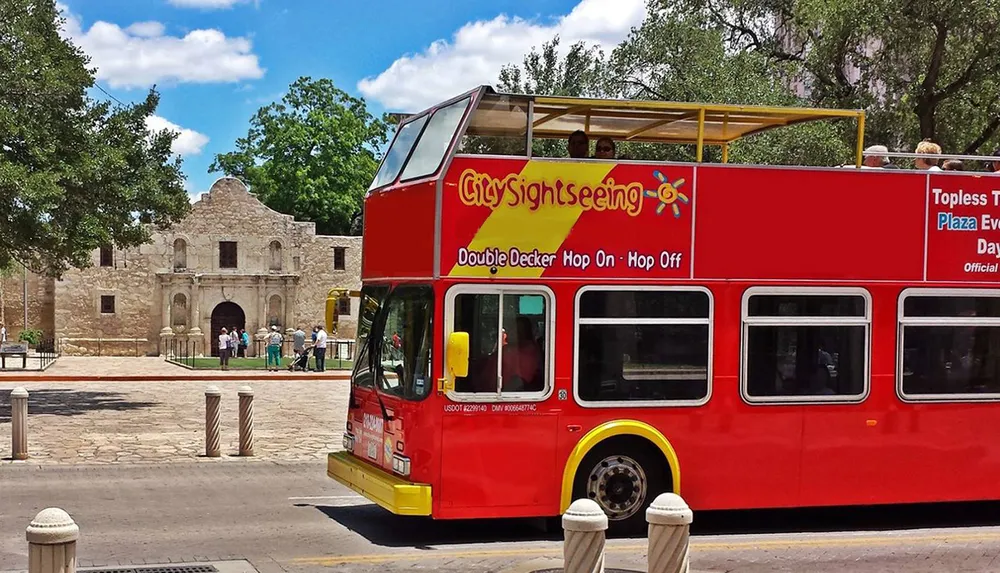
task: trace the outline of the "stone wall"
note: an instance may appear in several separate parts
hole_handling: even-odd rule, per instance
[[[344,288],[352,290],[361,290],[361,267],[362,237],[315,236],[309,247],[303,250],[302,265],[302,284],[299,290],[296,319],[308,331],[306,327],[325,323],[326,296],[331,288]],[[338,319],[338,332],[329,334],[332,338],[352,339],[356,336],[359,300],[352,297],[350,315],[341,315]],[[345,247],[345,270],[334,269],[335,247]]]
[[[55,285],[55,328],[65,354],[145,355],[157,352],[158,333],[160,317],[156,303],[156,290],[155,261],[163,255],[154,245],[143,245],[138,249],[112,251],[112,266],[100,267],[100,253],[96,250],[92,255],[92,268],[67,271]],[[113,308],[102,308],[102,297],[113,297]]]
[[[41,329],[44,337],[53,337],[55,330],[53,316],[53,307],[55,284],[53,279],[28,273],[27,278],[28,322],[26,326],[30,329]],[[15,271],[10,277],[0,278],[3,284],[5,305],[4,312],[9,340],[17,340],[19,334],[24,327],[24,290],[23,273]]]

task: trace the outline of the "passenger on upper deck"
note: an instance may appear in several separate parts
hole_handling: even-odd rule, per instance
[[[589,148],[589,139],[585,132],[581,130],[577,130],[570,135],[568,141],[568,150],[570,158],[582,159],[583,158],[588,158]]]
[[[987,164],[987,169],[992,171],[995,175],[996,174],[1000,175],[1000,147],[992,154],[996,159],[991,164]]]
[[[964,171],[964,164],[961,160],[955,159],[951,159],[944,162],[942,166],[942,170],[949,171]]]
[[[941,147],[928,139],[920,142],[917,146],[915,152],[919,154],[942,154]],[[938,166],[939,158],[916,158],[914,162],[917,169],[935,171],[942,170]]]
[[[595,145],[595,158],[602,159],[616,159],[616,147],[614,141],[609,137],[605,136],[598,139]]]
[[[889,158],[885,155],[877,155],[880,153],[888,153],[888,148],[883,145],[873,145],[865,149],[866,154],[862,165],[867,168],[883,168],[889,166]]]

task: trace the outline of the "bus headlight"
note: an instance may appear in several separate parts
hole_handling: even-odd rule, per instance
[[[344,433],[343,438],[343,448],[347,451],[353,453],[354,447],[355,439],[353,435],[349,433]]]
[[[410,472],[410,462],[409,458],[395,453],[392,460],[392,467],[394,472],[403,476],[409,476]]]

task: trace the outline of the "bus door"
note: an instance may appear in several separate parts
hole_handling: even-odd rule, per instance
[[[448,393],[443,415],[441,455],[441,509],[444,514],[478,507],[499,510],[502,515],[516,515],[558,498],[555,460],[558,410],[546,401],[553,386],[553,349],[554,297],[548,288],[519,285],[508,287],[465,285],[449,289],[445,303],[445,340],[454,332],[464,332],[469,334],[469,365],[467,376],[456,378],[454,390]]]
[[[362,308],[359,321],[359,350],[354,377],[350,411],[356,439],[354,454],[392,473],[409,475],[408,463],[414,446],[410,445],[406,435],[407,428],[418,427],[421,401],[428,396],[432,388],[431,371],[431,351],[433,343],[433,290],[426,285],[401,285],[392,290],[366,287],[362,292]]]

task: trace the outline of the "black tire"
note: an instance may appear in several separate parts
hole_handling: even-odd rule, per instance
[[[660,452],[651,443],[634,439],[625,440],[613,438],[597,445],[585,456],[578,469],[574,481],[572,500],[590,498],[597,502],[609,517],[608,536],[642,535],[646,529],[645,510],[658,495],[672,490],[671,470]]]

